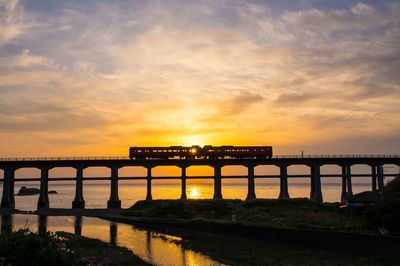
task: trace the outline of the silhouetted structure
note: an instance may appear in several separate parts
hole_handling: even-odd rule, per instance
[[[117,224],[113,222],[110,222],[110,244],[112,245],[116,245],[117,243]]]
[[[82,216],[75,216],[74,225],[74,234],[80,236],[82,235]]]
[[[45,216],[39,215],[38,218],[38,233],[41,235],[45,235],[47,231],[47,216]]]
[[[181,199],[186,199],[186,179],[214,179],[214,199],[222,199],[222,190],[221,179],[226,178],[248,178],[248,200],[255,199],[255,179],[268,178],[280,178],[280,188],[279,199],[289,199],[288,186],[288,178],[311,178],[310,199],[319,202],[324,201],[321,189],[321,177],[342,177],[342,191],[341,198],[344,203],[352,194],[352,177],[372,177],[371,191],[382,192],[384,184],[384,177],[392,175],[383,173],[383,164],[394,164],[400,166],[400,156],[281,156],[268,159],[182,159],[164,160],[160,159],[142,160],[132,160],[128,158],[114,157],[74,158],[0,159],[0,167],[4,172],[4,179],[0,180],[3,184],[3,191],[1,203],[1,208],[15,210],[14,187],[15,182],[40,181],[40,194],[38,202],[38,208],[49,208],[48,187],[48,181],[53,182],[71,180],[76,181],[76,193],[72,204],[72,208],[85,208],[85,202],[83,196],[83,180],[110,180],[110,197],[108,201],[108,208],[121,208],[118,192],[118,183],[120,179],[127,180],[147,180],[147,200],[152,200],[152,180],[169,179],[181,180],[182,186]],[[141,166],[147,169],[147,177],[125,177],[121,178],[117,175],[119,169],[128,166]],[[177,166],[183,170],[181,176],[152,176],[152,168],[158,166]],[[214,168],[214,176],[186,176],[186,169],[190,166],[210,166]],[[111,169],[111,177],[93,177],[87,178],[83,176],[83,170],[89,167],[107,167]],[[239,165],[247,167],[248,171],[248,176],[221,176],[221,167]],[[72,167],[76,169],[76,177],[52,178],[48,175],[49,170],[58,167]],[[21,168],[37,168],[41,170],[41,178],[14,178],[15,171]],[[261,165],[274,165],[280,168],[280,175],[254,175],[254,168]],[[310,169],[310,174],[300,175],[287,175],[287,168],[292,165],[307,165]],[[342,167],[342,174],[320,174],[320,167],[324,165],[338,165]],[[369,165],[372,173],[364,174],[351,174],[351,166],[358,164]]]
[[[262,159],[271,158],[273,154],[272,150],[272,146],[218,146],[206,145],[203,147],[196,145],[191,146],[180,146],[158,147],[130,147],[129,152],[129,156],[132,160],[134,159],[138,160],[155,159],[226,159],[224,158],[237,159],[251,158]]]

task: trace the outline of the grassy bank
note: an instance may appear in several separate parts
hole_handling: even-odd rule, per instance
[[[306,199],[293,199],[291,200],[256,200],[246,202],[238,200],[166,200],[144,201],[138,202],[123,214],[132,217],[137,217],[145,222],[134,223],[136,227],[150,228],[153,232],[157,232],[179,236],[182,240],[180,244],[186,249],[191,249],[207,255],[217,261],[230,265],[400,265],[400,260],[397,255],[400,246],[398,239],[388,238],[374,235],[354,234],[365,230],[365,220],[361,217],[353,218],[336,204],[319,204]],[[237,218],[232,222],[232,215]]]
[[[378,204],[367,212],[367,221],[370,227],[374,227],[379,226],[385,228],[391,232],[396,234],[400,234],[400,175],[387,184],[384,188],[383,195],[383,201]]]
[[[47,233],[42,236],[24,229],[18,231],[0,235],[0,265],[57,265],[61,266],[80,265],[150,265],[139,258],[126,248],[111,245],[95,239],[91,239],[74,235],[69,233],[61,232],[55,234]]]
[[[341,231],[359,231],[363,229],[363,220],[350,217],[345,210],[341,209],[335,204],[324,204],[322,205],[306,199],[276,200],[268,200],[260,199],[251,201],[231,200],[165,200],[139,201],[129,209],[123,213],[123,215],[148,219],[156,221],[168,221],[184,223],[201,222],[224,223],[272,228],[313,229]]]
[[[65,245],[67,249],[73,250],[76,256],[86,263],[90,265],[140,265],[146,266],[151,265],[138,257],[125,247],[121,247],[109,244],[96,239],[94,239],[78,236],[74,234],[63,232],[58,232],[55,234],[65,240]]]

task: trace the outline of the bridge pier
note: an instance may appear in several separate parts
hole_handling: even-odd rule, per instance
[[[110,222],[110,244],[112,245],[116,245],[117,241],[117,224],[113,222]]]
[[[40,191],[40,193],[37,205],[37,209],[45,208],[49,208],[48,186],[48,175],[49,169],[45,167],[40,169],[41,171]]]
[[[38,234],[43,236],[44,235],[46,234],[47,230],[47,216],[39,215],[38,218]]]
[[[311,167],[311,188],[310,199],[320,203],[324,202],[323,201],[322,193],[321,188],[320,166],[321,165],[314,165],[312,166]]]
[[[119,200],[118,189],[118,173],[119,167],[111,167],[111,184],[110,197],[107,203],[107,205],[108,209],[117,208],[121,208],[121,201]]]
[[[247,166],[248,170],[248,191],[247,195],[246,200],[249,200],[256,199],[255,188],[255,183],[254,170],[254,166],[250,165],[252,166]]]
[[[351,165],[347,165],[345,166],[346,170],[346,174],[347,190],[347,194],[346,198],[347,200],[351,197],[353,196],[352,185],[352,180],[351,169]]]
[[[288,188],[287,171],[287,166],[285,165],[281,165],[280,168],[280,188],[279,199],[289,199],[290,197],[288,192]]]
[[[346,182],[346,176],[347,178],[346,170],[346,166],[342,166],[342,184],[341,199],[341,203],[343,204],[347,202],[347,194],[346,187],[347,189]]]
[[[152,173],[152,167],[147,167],[147,189],[146,200],[152,200],[152,189],[151,185],[152,187],[151,181],[152,183],[152,176],[151,171]]]
[[[15,171],[14,169],[6,168],[5,170],[4,168],[4,173],[3,190],[1,204],[1,208],[10,209],[15,209],[14,185],[14,179]]]
[[[12,232],[13,222],[13,216],[8,214],[4,215],[1,215],[1,227],[0,231],[1,235],[8,235]]]
[[[181,167],[182,172],[181,187],[181,195],[180,199],[185,200],[187,199],[186,190],[186,166],[182,166],[184,167]]]
[[[377,167],[375,165],[371,165],[371,174],[372,176],[371,189],[374,193],[375,192],[377,191]]]
[[[221,166],[217,165],[219,166],[214,166],[214,192],[213,199],[222,199],[222,193],[221,188],[222,190],[221,181]]]
[[[377,168],[377,178],[378,186],[378,190],[381,195],[382,196],[383,196],[384,182],[384,175],[383,175],[384,173],[382,165],[378,165],[376,166]]]
[[[77,167],[76,170],[76,188],[75,195],[74,199],[72,203],[72,208],[75,209],[84,209],[85,207],[85,203],[83,195],[83,169],[85,169],[81,167]]]
[[[82,232],[82,216],[75,216],[74,227],[74,234],[80,236],[81,236]]]

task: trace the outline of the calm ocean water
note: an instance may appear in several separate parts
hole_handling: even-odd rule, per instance
[[[109,182],[84,181],[84,196],[87,208],[105,208],[109,197],[110,191]],[[119,181],[119,195],[123,208],[129,207],[137,201],[145,199],[146,193],[146,185],[145,181]],[[49,190],[56,190],[58,194],[49,194],[50,207],[57,208],[66,208],[70,207],[75,194],[75,184],[62,182],[49,182]],[[153,199],[178,199],[180,196],[180,182],[152,181],[152,193]],[[201,199],[212,198],[213,194],[213,181],[203,182],[188,180],[187,187],[187,194],[188,198]],[[224,198],[229,199],[245,199],[247,192],[247,186],[245,182],[233,183],[223,179],[222,186],[222,193]],[[279,180],[256,180],[256,192],[257,198],[277,198],[279,194]],[[341,189],[341,184],[322,179],[322,191],[325,202],[335,202],[340,201]],[[305,179],[303,180],[298,179],[294,180],[289,180],[289,193],[292,198],[297,197],[309,197],[310,189],[310,183]],[[15,196],[16,208],[22,210],[35,210],[38,198],[38,194],[33,196]],[[353,191],[355,193],[370,190],[372,185],[368,182],[362,183],[353,182]],[[39,188],[38,182],[28,182],[22,183],[18,182],[15,186],[15,193],[17,193],[21,186],[35,187]],[[361,181],[368,181],[364,179]]]

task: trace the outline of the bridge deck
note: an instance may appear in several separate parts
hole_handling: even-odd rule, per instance
[[[103,160],[107,161],[112,160],[132,160],[127,156],[71,156],[67,157],[16,157],[0,158],[0,161],[84,161]],[[311,159],[342,158],[352,159],[355,158],[374,158],[378,159],[389,158],[400,158],[400,155],[372,155],[350,154],[341,154],[339,155],[279,155],[275,155],[271,158],[263,160],[284,159]],[[148,159],[144,161],[163,161],[168,160],[166,159]],[[184,161],[191,161],[206,160],[204,159],[194,159],[192,160],[184,159]],[[256,160],[254,159],[229,159],[232,160]],[[168,159],[170,161],[178,161],[183,159]],[[229,160],[227,159],[218,159],[221,160]],[[143,161],[141,160],[133,160],[136,161]],[[213,159],[209,161],[214,161]]]

